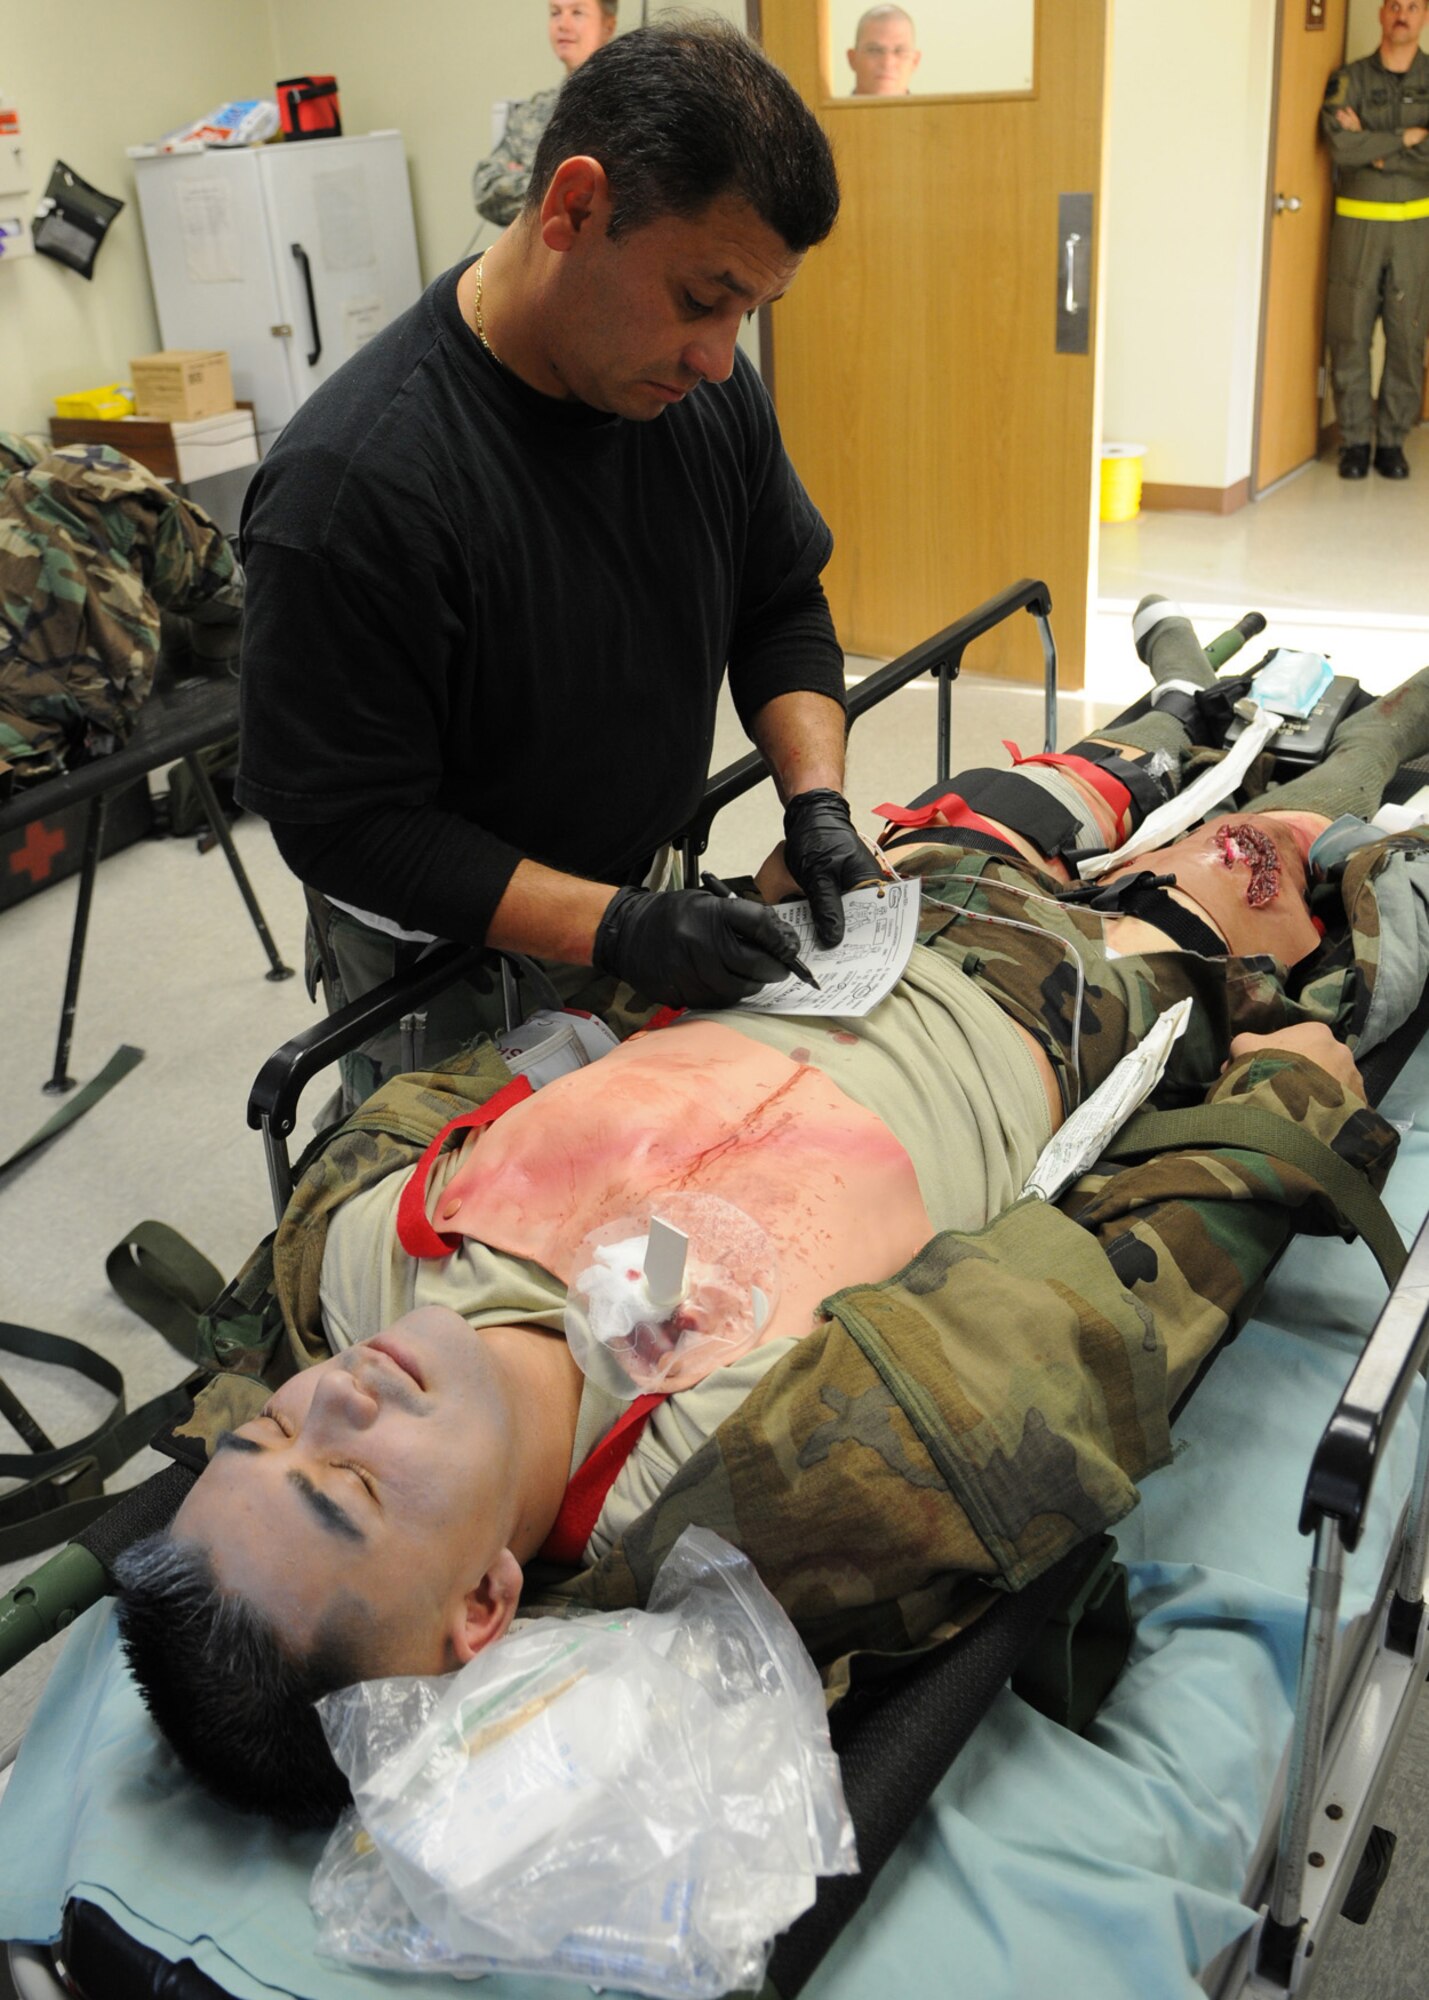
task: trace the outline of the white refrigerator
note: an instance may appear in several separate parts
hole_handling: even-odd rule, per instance
[[[134,159],[137,191],[163,347],[228,351],[236,396],[254,405],[261,452],[265,451],[303,400],[361,346],[416,300],[422,288],[402,135],[393,131],[243,148],[184,151]]]

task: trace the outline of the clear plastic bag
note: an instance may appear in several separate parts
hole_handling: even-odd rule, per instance
[[[638,1393],[680,1391],[752,1350],[765,1330],[779,1296],[778,1259],[769,1235],[743,1209],[706,1193],[668,1192],[653,1198],[648,1210],[607,1221],[585,1236],[575,1256],[564,1322],[568,1345],[582,1371],[609,1395],[628,1400]],[[645,1274],[650,1228],[656,1217],[687,1238],[688,1258],[676,1297],[653,1297]]]
[[[744,1557],[707,1530],[687,1529],[661,1568],[647,1610],[531,1621],[448,1678],[371,1681],[327,1697],[318,1707],[336,1759],[351,1781],[356,1807],[340,1820],[313,1877],[320,1952],[368,1966],[472,1975],[503,1968],[540,1972],[682,2000],[760,1986],[773,1938],[813,1902],[817,1875],[856,1872],[857,1860],[816,1673],[791,1625]]]

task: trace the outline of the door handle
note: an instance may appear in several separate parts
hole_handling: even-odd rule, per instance
[[[293,256],[300,266],[303,276],[312,332],[313,348],[307,355],[308,366],[315,366],[322,355],[322,344],[309,257],[302,245],[294,242],[291,246]]]
[[[1064,245],[1065,259],[1065,278],[1064,311],[1069,315],[1077,313],[1081,308],[1075,292],[1075,252],[1082,239],[1080,233],[1072,232],[1067,235]]]
[[[1298,212],[1302,206],[1301,198],[1297,196],[1287,196],[1277,191],[1274,198],[1274,211],[1277,215],[1283,211]]]
[[[1055,353],[1084,356],[1090,355],[1095,287],[1095,200],[1089,192],[1061,193],[1057,197],[1055,248],[1051,243],[1055,305]]]

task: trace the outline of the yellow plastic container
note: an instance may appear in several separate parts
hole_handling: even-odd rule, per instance
[[[1100,517],[1103,523],[1116,523],[1134,519],[1140,512],[1145,450],[1145,445],[1130,443],[1109,443],[1101,446],[1100,487]]]
[[[96,388],[55,397],[55,414],[61,418],[79,420],[110,420],[132,415],[135,409],[134,398],[116,382]]]

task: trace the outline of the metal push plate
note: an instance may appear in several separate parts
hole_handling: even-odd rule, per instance
[[[1064,354],[1088,355],[1091,342],[1093,251],[1093,196],[1086,192],[1058,196],[1056,352]]]

